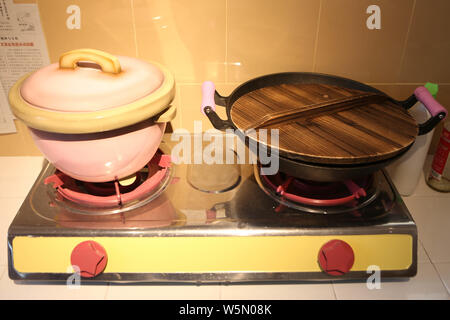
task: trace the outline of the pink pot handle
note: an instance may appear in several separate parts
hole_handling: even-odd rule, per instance
[[[445,114],[443,118],[441,119],[444,119],[447,115],[447,111],[440,103],[436,101],[428,90],[428,89],[423,86],[419,86],[421,87],[416,88],[414,92],[414,94],[419,101],[423,103],[423,104],[427,109],[433,117],[437,116],[438,114],[443,113]]]
[[[202,85],[202,100],[201,111],[205,116],[204,108],[208,106],[214,111],[215,111],[215,100],[214,102],[215,87],[214,83],[211,81],[205,81]]]

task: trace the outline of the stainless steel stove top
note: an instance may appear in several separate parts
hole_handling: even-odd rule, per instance
[[[186,177],[193,165],[172,165],[168,173],[171,177],[160,195],[149,203],[115,214],[81,214],[63,199],[58,199],[53,188],[43,183],[44,179],[55,172],[55,167],[46,164],[8,230],[9,274],[12,279],[37,280],[66,280],[71,274],[68,270],[75,245],[85,241],[94,241],[102,245],[107,253],[108,262],[103,272],[84,279],[95,281],[232,281],[292,281],[310,279],[344,279],[367,278],[367,266],[379,265],[383,276],[414,276],[417,266],[417,233],[415,224],[402,200],[384,170],[377,172],[374,178],[378,192],[368,205],[340,214],[316,214],[282,205],[262,189],[253,165],[240,165],[239,183],[229,191],[218,193],[203,192],[193,187]],[[329,273],[318,261],[323,245],[332,239],[351,244],[354,262],[351,269],[337,276]],[[172,142],[163,142],[162,146],[170,150]]]

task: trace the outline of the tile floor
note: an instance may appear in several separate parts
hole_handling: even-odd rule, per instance
[[[141,285],[111,284],[83,285],[77,289],[70,289],[65,285],[46,283],[28,284],[16,283],[8,279],[6,245],[0,246],[0,299],[263,299],[413,299],[443,299],[450,300],[450,251],[447,245],[450,241],[450,193],[437,193],[426,186],[422,178],[413,195],[404,199],[418,226],[419,232],[418,275],[410,280],[382,281],[380,289],[369,290],[364,282],[329,282],[321,283],[307,282],[298,284],[244,285],[155,285],[151,284]],[[8,227],[40,171],[43,161],[42,157],[0,157],[0,201],[2,202],[0,218],[0,238],[5,244]]]

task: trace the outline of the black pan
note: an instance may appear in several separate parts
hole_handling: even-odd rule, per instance
[[[219,130],[234,129],[234,131],[248,146],[249,138],[240,130],[236,126],[231,120],[231,109],[235,101],[244,95],[252,91],[265,87],[286,84],[304,84],[309,83],[333,85],[351,89],[388,95],[375,88],[353,80],[336,76],[316,73],[292,72],[266,75],[248,81],[239,86],[227,97],[221,96],[218,92],[214,90],[214,85],[210,82],[205,82],[203,90],[203,95],[202,110],[215,128]],[[370,174],[383,168],[401,157],[409,148],[403,152],[392,157],[381,161],[364,164],[340,165],[327,165],[312,163],[290,158],[288,154],[279,153],[279,150],[270,149],[262,152],[271,152],[279,155],[279,170],[288,174],[305,179],[316,181],[334,181],[350,179]],[[419,135],[425,134],[432,130],[446,115],[445,109],[433,115],[426,123],[419,124]],[[406,109],[411,108],[418,100],[414,94],[402,102],[389,97],[392,102]],[[225,107],[227,115],[227,119],[223,120],[216,114],[214,104]],[[258,144],[258,148],[265,148],[263,144]]]

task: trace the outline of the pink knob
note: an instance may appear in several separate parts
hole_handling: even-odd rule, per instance
[[[327,273],[331,275],[338,276],[342,275],[348,272],[352,268],[354,261],[354,254],[353,250],[349,244],[341,240],[336,239],[328,242],[321,247],[318,258],[319,264],[322,270]]]
[[[80,275],[83,277],[90,278],[94,277],[103,272],[106,266],[107,262],[107,254],[104,248],[98,243],[94,241],[90,240],[79,243],[73,250],[71,256],[71,264],[78,267],[80,271]]]

